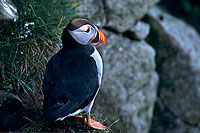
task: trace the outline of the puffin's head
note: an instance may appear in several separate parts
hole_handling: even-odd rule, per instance
[[[83,45],[89,45],[87,44],[97,45],[106,44],[106,40],[104,34],[93,24],[86,19],[83,19],[79,18],[77,19],[73,19],[67,26],[64,30],[66,30],[67,28],[67,30],[71,36],[72,36],[74,40]]]

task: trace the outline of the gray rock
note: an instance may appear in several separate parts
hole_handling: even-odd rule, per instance
[[[119,31],[117,32],[123,32],[131,28],[136,22],[136,20],[138,20],[144,16],[152,6],[156,4],[159,0],[121,0],[105,0],[106,13],[107,17],[106,18],[108,19],[106,25],[115,29]]]
[[[23,106],[22,100],[16,95],[13,94],[9,92],[3,91],[5,90],[0,90],[0,107],[3,106],[7,107],[11,105],[14,105]]]
[[[109,27],[113,28],[119,32],[123,32],[131,28],[135,25],[136,21],[143,17],[153,5],[155,5],[159,0],[130,0],[126,1],[122,0],[84,0],[79,2],[80,6],[79,6],[78,10],[80,10],[79,16],[81,17],[85,17],[91,20],[96,24],[99,26],[103,27],[105,25]]]
[[[164,105],[164,104],[160,98],[158,96],[155,108],[157,110],[154,113],[155,117],[154,115],[153,121],[152,123],[150,132],[153,133],[200,133],[200,128],[198,128],[198,125],[193,125],[189,124],[181,119],[181,118],[176,117],[173,113],[174,112],[170,112],[166,105]]]
[[[156,33],[154,40],[158,42],[155,47],[157,48],[157,55],[158,69],[161,79],[160,96],[168,108],[172,113],[183,121],[190,125],[199,125],[200,121],[200,58],[199,60],[200,54],[200,36],[194,28],[187,24],[185,22],[170,15],[158,8],[152,8],[148,14],[149,18],[149,22],[151,23],[152,28]]]
[[[156,96],[158,80],[158,75],[154,72],[155,66],[154,58],[155,56],[155,50],[144,41],[132,41],[126,38],[107,31],[106,30],[105,34],[107,38],[107,45],[100,49],[103,58],[104,64],[104,73],[102,87],[96,101],[95,111],[98,112],[103,111],[105,116],[109,118],[106,120],[107,126],[118,119],[120,121],[113,125],[112,130],[118,132],[120,131],[140,133],[146,133],[148,132],[152,117],[152,113]]]
[[[24,99],[22,97],[21,99],[16,95],[12,94],[14,93],[3,91],[1,87],[0,94],[0,127],[1,131],[3,131],[12,132],[20,129],[25,125],[26,125],[31,122],[26,120],[28,119],[25,118],[29,118],[31,120],[36,120],[41,117],[42,112],[41,109],[42,108],[36,107],[35,103],[32,102]]]
[[[80,5],[77,9],[80,11],[79,14],[80,17],[86,18],[90,20],[98,26],[103,27],[106,21],[105,12],[104,13],[104,8],[102,0],[81,0],[81,1],[77,3]]]
[[[136,25],[131,28],[130,31],[133,32],[133,38],[139,40],[144,40],[148,35],[150,31],[150,25],[144,22],[140,21],[136,23]]]

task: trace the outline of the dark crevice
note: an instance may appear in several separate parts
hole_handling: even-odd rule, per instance
[[[131,40],[139,40],[137,39],[136,39],[133,32],[129,31],[124,31],[126,32],[122,33],[122,35],[130,39]]]
[[[120,32],[119,32],[115,29],[111,27],[105,26],[102,28],[108,31],[112,32],[116,34],[120,34]]]
[[[131,40],[139,40],[134,37],[134,33],[130,31],[126,31],[122,33],[121,33],[115,29],[111,27],[105,26],[102,28],[104,29],[115,34],[120,34],[126,38],[130,39]]]
[[[161,21],[165,18],[164,17],[163,15],[160,15],[159,18]]]
[[[164,8],[167,9],[168,12],[176,17],[180,18],[184,20],[188,23],[196,28],[199,33],[200,33],[200,24],[199,26],[200,17],[199,12],[200,14],[200,1],[198,0],[176,0],[176,4],[175,5],[174,0],[164,0],[160,1],[159,5]]]

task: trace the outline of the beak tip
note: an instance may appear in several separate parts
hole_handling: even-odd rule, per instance
[[[105,45],[106,45],[106,39],[104,34],[99,30],[98,29],[100,36],[100,41],[99,45],[102,45],[100,44]]]

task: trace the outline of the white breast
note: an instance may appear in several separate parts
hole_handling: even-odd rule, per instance
[[[103,70],[103,62],[101,57],[99,53],[95,47],[94,48],[94,52],[89,56],[91,57],[95,60],[97,68],[98,76],[99,87],[93,99],[90,103],[90,104],[87,105],[84,109],[80,109],[73,113],[68,115],[68,116],[72,116],[77,114],[81,112],[87,112],[85,113],[89,114],[94,103],[94,101],[97,95],[101,85],[101,82]]]
[[[101,80],[103,72],[103,62],[101,57],[99,53],[95,47],[94,48],[94,52],[89,56],[93,57],[96,63],[97,68],[98,76],[99,85],[101,85]]]

